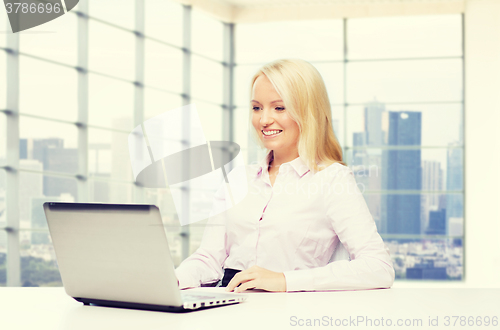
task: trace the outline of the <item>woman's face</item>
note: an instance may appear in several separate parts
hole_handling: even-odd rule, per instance
[[[290,117],[279,94],[277,92],[270,81],[265,75],[261,75],[256,80],[253,87],[251,104],[253,113],[252,116],[252,123],[265,147],[269,150],[273,150],[281,155],[286,156],[290,153],[291,157],[297,154],[297,144],[300,133],[298,124]]]

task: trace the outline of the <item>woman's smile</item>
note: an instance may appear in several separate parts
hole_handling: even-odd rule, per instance
[[[263,136],[265,139],[269,139],[274,138],[281,134],[284,131],[282,130],[262,130]]]

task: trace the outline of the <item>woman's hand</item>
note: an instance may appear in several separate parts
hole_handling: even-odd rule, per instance
[[[283,273],[274,272],[257,266],[253,266],[236,274],[227,286],[226,291],[242,292],[248,289],[252,289],[254,288],[269,291],[282,292],[286,292],[286,280]]]

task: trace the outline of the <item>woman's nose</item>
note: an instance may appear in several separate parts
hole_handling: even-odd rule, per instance
[[[272,115],[270,111],[266,109],[265,108],[262,112],[260,121],[263,126],[268,126],[272,124],[273,122],[273,120]]]

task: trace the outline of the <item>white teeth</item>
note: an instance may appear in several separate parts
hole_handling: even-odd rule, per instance
[[[263,134],[269,136],[269,135],[273,135],[282,132],[279,130],[276,130],[272,131],[263,131]]]

